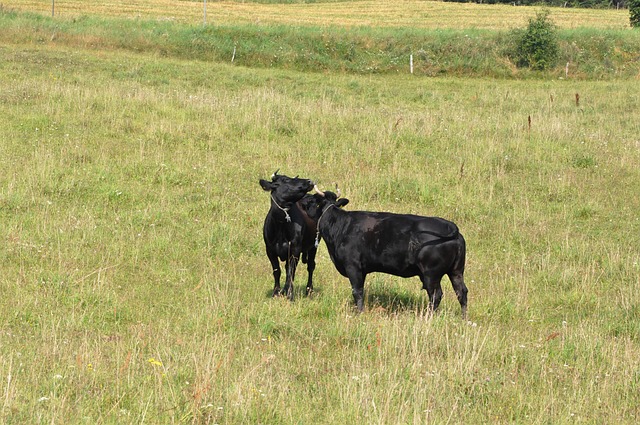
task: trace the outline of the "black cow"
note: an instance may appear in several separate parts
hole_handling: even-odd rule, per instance
[[[340,209],[350,201],[330,191],[321,192],[312,196],[317,201],[304,203],[309,216],[317,221],[317,232],[325,242],[331,258],[338,272],[350,280],[354,300],[359,311],[363,310],[363,294],[366,275],[372,272],[382,272],[403,277],[419,276],[428,294],[430,311],[436,311],[442,297],[441,279],[444,275],[448,275],[462,308],[462,316],[466,317],[468,291],[463,279],[466,247],[464,238],[455,224],[442,218],[382,212],[348,211]]]
[[[287,295],[289,299],[293,299],[293,284],[297,263],[302,253],[302,261],[307,263],[308,279],[306,290],[308,295],[313,291],[312,277],[315,266],[315,258],[317,250],[317,246],[314,242],[316,234],[316,222],[312,221],[304,210],[300,208],[299,201],[315,186],[311,180],[298,178],[291,178],[284,175],[279,175],[276,171],[272,176],[271,182],[260,178],[259,183],[265,191],[269,191],[271,195],[271,207],[264,221],[263,233],[267,255],[272,265],[274,280],[273,296],[281,295],[280,282],[281,271],[280,261],[285,262],[286,278],[285,285],[282,292]]]

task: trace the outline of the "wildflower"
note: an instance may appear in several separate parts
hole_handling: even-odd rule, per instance
[[[149,363],[155,366],[163,366],[162,362],[159,361],[152,357],[153,358],[149,358],[148,361]]]

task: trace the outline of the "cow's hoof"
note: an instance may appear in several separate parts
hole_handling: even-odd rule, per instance
[[[311,297],[314,295],[314,291],[313,288],[307,288],[306,291],[306,296],[310,298]]]

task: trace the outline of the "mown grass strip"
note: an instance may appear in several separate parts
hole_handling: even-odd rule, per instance
[[[239,24],[262,25],[281,24],[299,26],[320,26],[408,28],[435,29],[480,29],[507,30],[526,24],[529,17],[533,17],[540,7],[516,7],[509,5],[458,3],[418,0],[353,0],[305,2],[299,1],[289,5],[287,0],[247,1],[208,1],[207,3],[207,23],[215,25],[235,25]],[[133,19],[156,19],[191,24],[203,24],[203,0],[180,1],[168,0],[107,0],[99,2],[89,2],[85,0],[56,0],[56,16],[70,18],[84,15]],[[550,8],[558,26],[567,29],[585,27],[604,29],[628,29],[630,24],[628,10],[564,8]],[[44,0],[12,0],[10,7],[21,11],[36,12],[51,16],[51,2]]]

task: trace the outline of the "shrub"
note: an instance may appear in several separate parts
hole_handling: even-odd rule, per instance
[[[527,67],[537,70],[543,70],[551,68],[557,61],[559,51],[558,42],[555,25],[549,20],[549,11],[545,10],[537,13],[536,18],[529,18],[529,24],[526,30],[517,30],[514,32],[515,38],[515,55],[516,64],[521,67]]]
[[[636,28],[640,28],[640,0],[629,0],[628,5],[630,13],[630,23],[632,27]]]

